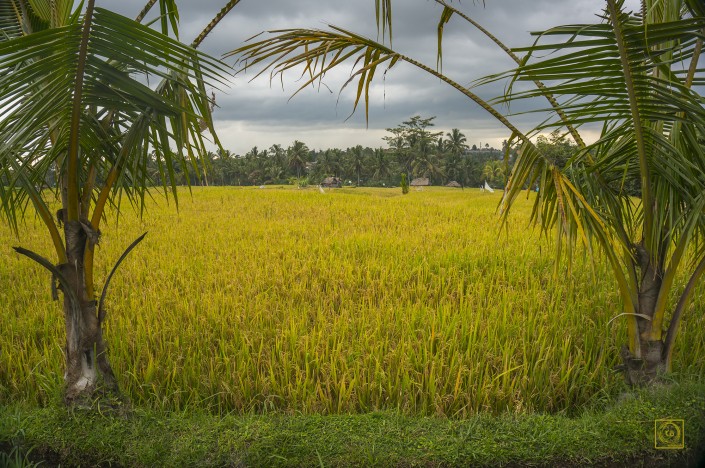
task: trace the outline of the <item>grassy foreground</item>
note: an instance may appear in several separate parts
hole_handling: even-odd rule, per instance
[[[167,413],[138,409],[127,415],[115,416],[71,412],[56,406],[40,409],[16,405],[0,408],[0,444],[7,452],[13,445],[25,451],[32,448],[27,460],[44,460],[46,466],[90,466],[94,465],[136,467],[167,466],[550,466],[700,466],[705,460],[705,383],[688,383],[652,390],[644,390],[607,407],[585,411],[578,417],[534,414],[493,416],[483,414],[460,420],[430,417],[412,417],[391,413],[374,413],[362,415],[317,415],[215,416],[202,413]],[[654,420],[663,418],[684,419],[685,450],[654,450]]]

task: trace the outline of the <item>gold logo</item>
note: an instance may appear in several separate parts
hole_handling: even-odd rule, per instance
[[[684,449],[684,420],[676,419],[659,419],[655,421],[654,438],[656,449]]]

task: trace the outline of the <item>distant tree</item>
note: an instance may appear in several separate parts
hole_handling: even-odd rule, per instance
[[[296,139],[293,144],[287,150],[287,158],[288,166],[293,169],[296,174],[297,179],[301,179],[302,172],[305,171],[306,165],[309,159],[309,149],[304,143]]]
[[[333,176],[337,177],[341,175],[341,164],[340,151],[336,149],[327,149],[318,157],[317,164],[317,171],[320,176],[324,177]]]
[[[427,177],[431,179],[438,179],[444,175],[443,171],[441,167],[439,158],[435,152],[436,146],[432,144],[432,140],[428,139],[421,139],[415,146],[414,159],[412,163],[412,172],[415,177]]]
[[[244,157],[248,182],[255,185],[259,185],[267,179],[268,165],[269,164],[267,150],[259,151],[257,146],[255,146],[247,153],[246,153]]]
[[[468,148],[466,136],[458,129],[454,128],[450,132],[446,133],[445,148],[446,151],[454,155],[463,155]]]
[[[442,164],[443,170],[448,180],[453,180],[458,181],[465,186],[464,176],[462,178],[462,163],[464,155],[468,148],[465,135],[459,129],[455,128],[446,134],[446,138],[444,144],[446,152]]]
[[[232,184],[230,177],[230,161],[234,156],[231,151],[223,149],[224,150],[217,150],[212,164],[213,165],[214,177],[218,180],[220,185]]]
[[[387,142],[390,151],[394,156],[397,163],[401,166],[408,176],[410,174],[410,170],[411,155],[409,149],[407,140],[405,137],[406,130],[401,126],[393,128],[389,128],[385,129],[392,135],[383,136],[383,140]]]
[[[508,171],[506,164],[502,161],[498,160],[491,160],[486,163],[483,168],[483,176],[488,182],[501,185],[503,188],[506,184]]]
[[[379,181],[385,180],[390,176],[391,172],[391,163],[384,149],[380,148],[376,148],[373,152],[371,163],[371,168],[373,171],[373,178]]]
[[[434,148],[438,143],[438,139],[442,134],[442,132],[433,132],[429,130],[434,124],[435,116],[424,118],[418,115],[412,117],[397,127],[386,130],[393,135],[382,138],[390,144],[390,148],[399,158],[399,162],[404,168],[408,177],[415,171],[427,172],[425,171],[432,166],[439,167],[436,163],[429,165],[432,158],[428,157],[439,153]]]
[[[577,145],[569,140],[565,134],[563,134],[557,129],[552,132],[549,138],[543,135],[538,135],[536,146],[555,166],[561,169],[565,168],[569,159],[575,152],[577,148]]]
[[[357,186],[360,186],[361,182],[361,174],[365,167],[366,163],[366,158],[364,148],[360,145],[355,146],[355,147],[348,149],[347,154],[348,165],[352,171],[356,174],[357,178]]]
[[[274,144],[268,149],[269,159],[268,171],[269,179],[272,183],[282,183],[287,177],[288,165],[286,151],[278,144]]]
[[[441,157],[445,154],[446,150],[445,141],[442,136],[439,136],[436,141],[436,146],[435,150],[437,155]]]

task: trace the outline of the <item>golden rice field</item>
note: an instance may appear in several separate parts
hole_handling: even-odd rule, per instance
[[[621,377],[611,371],[626,333],[622,319],[607,323],[621,311],[615,289],[603,265],[591,269],[582,255],[575,258],[570,275],[564,265],[554,277],[553,244],[527,227],[530,200],[519,204],[508,230],[499,232],[495,210],[500,195],[438,187],[402,196],[400,189],[341,189],[322,194],[316,189],[272,188],[194,188],[192,197],[182,190],[179,211],[160,198],[150,203],[142,221],[127,207],[119,222],[109,221],[98,251],[97,279],[101,283],[124,248],[146,229],[148,236],[127,259],[111,284],[106,334],[111,359],[122,388],[135,404],[170,409],[200,408],[214,412],[351,413],[390,410],[411,414],[462,416],[481,411],[571,411],[620,390]],[[12,252],[11,245],[21,245],[51,257],[50,243],[31,215],[18,240],[5,226],[0,229],[0,303],[3,309],[0,330],[0,404],[20,400],[42,404],[59,394],[62,377],[63,318],[59,303],[51,300],[49,275],[36,264]],[[699,289],[684,323],[675,358],[675,372],[705,377],[705,363],[696,357],[705,354],[705,316],[702,312],[704,288]]]

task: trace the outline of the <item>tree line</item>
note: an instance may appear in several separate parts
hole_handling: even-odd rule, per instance
[[[388,135],[383,138],[388,147],[369,148],[359,145],[343,149],[333,148],[322,150],[312,150],[303,141],[295,140],[288,148],[276,143],[263,150],[255,146],[242,156],[227,150],[210,151],[205,157],[194,162],[197,167],[180,166],[173,168],[178,183],[196,185],[240,186],[272,184],[319,184],[327,177],[336,177],[342,179],[345,185],[382,187],[399,185],[403,172],[409,180],[418,177],[427,177],[433,185],[444,185],[453,180],[464,186],[480,186],[485,180],[496,186],[505,186],[507,173],[503,150],[493,148],[486,144],[483,149],[476,145],[468,146],[466,135],[456,128],[448,132],[432,131],[434,117],[425,118],[414,116],[396,127],[387,129]],[[155,157],[148,162],[150,175],[155,184],[161,185],[161,170]],[[509,155],[514,156],[514,150],[510,148]]]

